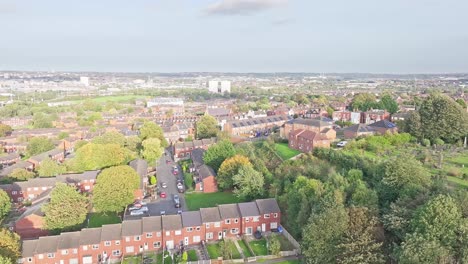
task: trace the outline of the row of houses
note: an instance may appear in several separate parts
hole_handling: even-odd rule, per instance
[[[196,149],[202,149],[206,150],[217,142],[217,138],[213,137],[213,138],[206,139],[196,140],[185,142],[179,142],[172,145],[172,151],[173,157],[176,162],[180,160],[185,159],[191,158],[192,154],[192,151]]]
[[[235,120],[229,121],[224,124],[224,130],[231,135],[236,136],[247,136],[251,135],[256,132],[261,132],[270,130],[276,127],[281,127],[289,118],[285,115],[274,115],[270,116],[239,120]]]
[[[220,205],[210,208],[203,208],[198,211],[183,212],[179,215],[172,215],[145,217],[139,220],[132,220],[124,221],[120,224],[105,225],[100,228],[89,228],[76,232],[63,233],[57,236],[41,237],[35,240],[24,240],[22,246],[22,263],[44,264],[51,263],[87,264],[117,262],[124,256],[135,255],[148,251],[170,250],[192,245],[199,245],[202,241],[207,242],[220,240],[224,238],[242,235],[251,235],[257,232],[267,232],[279,228],[281,217],[281,211],[275,199],[260,199],[252,202],[233,204]]]

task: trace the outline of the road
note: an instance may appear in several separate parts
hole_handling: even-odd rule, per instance
[[[149,211],[147,215],[139,216],[130,216],[128,212],[127,212],[124,219],[138,219],[144,216],[156,216],[160,215],[163,210],[167,215],[172,214],[177,214],[179,210],[186,211],[187,207],[185,202],[185,198],[183,193],[178,193],[177,186],[176,188],[177,179],[183,180],[183,176],[181,168],[174,162],[171,156],[169,151],[165,150],[166,155],[163,155],[157,163],[157,168],[156,172],[158,185],[160,191],[166,192],[166,198],[162,198],[158,196],[157,200],[153,202],[148,203],[147,208],[148,206]],[[173,200],[173,195],[179,195],[181,204],[181,208],[175,208],[175,204]],[[180,172],[176,175],[173,175],[173,166],[178,166]],[[163,182],[167,183],[167,188],[162,189],[161,184]],[[166,164],[166,160],[170,160],[170,164]]]

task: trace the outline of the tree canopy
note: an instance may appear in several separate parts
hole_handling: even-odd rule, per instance
[[[116,144],[99,144],[89,143],[77,149],[75,158],[70,161],[70,165],[74,170],[81,171],[101,169],[107,167],[125,164],[134,158],[134,154],[133,154],[127,149],[120,146]]]
[[[20,240],[19,236],[15,233],[12,232],[5,228],[1,228],[0,231],[0,256],[16,261],[20,256],[21,252],[20,247]]]
[[[45,137],[34,137],[29,140],[26,150],[28,156],[32,156],[51,150],[55,147],[52,141],[49,139]]]
[[[66,167],[62,165],[59,164],[55,161],[50,158],[45,158],[40,164],[38,170],[37,168],[38,174],[39,176],[44,177],[53,177],[59,175],[60,175],[66,172]]]
[[[233,176],[234,192],[238,197],[248,199],[253,199],[258,198],[262,196],[264,192],[264,178],[262,174],[254,169],[251,165],[244,165],[239,168],[238,173]]]
[[[11,209],[11,203],[10,198],[6,192],[4,190],[0,189],[0,222],[2,221],[5,216],[7,216]]]
[[[233,144],[230,141],[226,140],[222,140],[213,145],[208,148],[203,157],[203,159],[204,163],[210,166],[217,172],[224,160],[233,156],[236,154]]]
[[[10,125],[0,124],[0,137],[3,137],[10,134],[13,130]]]
[[[235,156],[225,159],[218,170],[217,178],[217,182],[219,189],[225,190],[232,189],[234,185],[233,180],[234,175],[238,174],[240,168],[244,166],[252,166],[252,165],[247,157],[240,155],[235,155]]]
[[[196,138],[201,139],[215,137],[218,133],[220,131],[218,127],[218,121],[213,116],[206,114],[205,113],[196,123]]]
[[[9,177],[17,181],[24,181],[34,177],[35,176],[34,173],[29,171],[25,169],[20,168],[16,168],[8,175]]]
[[[63,183],[57,183],[51,194],[50,202],[43,206],[42,209],[45,214],[45,223],[47,229],[57,231],[67,231],[75,229],[85,221],[88,210],[87,207],[89,202],[87,197],[84,196],[77,191],[75,187],[69,186]]]
[[[108,168],[103,170],[97,179],[97,182],[93,190],[93,199],[92,201],[95,209],[100,212],[121,212],[126,206],[134,201],[134,191],[138,189],[140,185],[140,178],[134,169],[126,165],[125,165]]]
[[[139,130],[140,134],[140,138],[143,142],[145,139],[154,138],[158,138],[161,142],[161,146],[165,148],[166,147],[168,146],[168,143],[164,136],[162,128],[160,126],[153,122],[145,122]]]
[[[398,103],[388,94],[384,94],[380,100],[379,105],[380,103],[380,108],[387,110],[390,114],[394,114],[394,113],[398,112],[399,108]]]
[[[142,143],[143,148],[141,153],[143,157],[147,162],[152,164],[161,157],[164,152],[164,149],[161,145],[161,141],[157,138],[147,138],[149,139],[145,139]]]
[[[126,140],[124,135],[118,132],[114,131],[110,131],[110,132],[103,133],[105,134],[93,138],[91,142],[97,144],[116,144],[122,147],[126,146],[125,145]]]
[[[366,93],[360,93],[356,95],[355,95],[351,103],[351,105],[353,109],[357,109],[361,111],[367,111],[373,108],[375,108],[378,104],[376,100],[376,98],[374,94]]]

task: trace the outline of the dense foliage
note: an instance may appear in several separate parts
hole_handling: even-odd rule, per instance
[[[9,125],[1,124],[0,125],[0,137],[3,137],[10,134],[13,130],[12,129]]]
[[[160,126],[153,122],[145,122],[139,130],[139,136],[142,141],[146,139],[153,138],[158,138],[161,142],[161,146],[163,147],[167,147],[168,143],[164,136],[162,128]]]
[[[5,190],[0,189],[0,224],[1,222],[5,216],[7,216],[10,211],[11,207],[11,203],[9,195],[4,191]]]
[[[21,250],[20,249],[20,239],[18,235],[16,233],[12,232],[5,228],[1,228],[0,231],[0,256],[2,256],[7,259],[9,259],[15,261],[20,257]]]
[[[28,156],[33,156],[53,149],[55,147],[54,146],[53,142],[49,139],[45,137],[34,137],[29,140],[26,151]]]
[[[85,221],[88,210],[87,208],[89,199],[78,192],[75,187],[69,186],[63,183],[57,183],[51,194],[50,202],[43,206],[42,209],[45,215],[45,224],[47,229],[55,231],[67,231],[75,229],[81,225]]]
[[[213,116],[206,114],[200,118],[196,123],[196,137],[197,139],[201,139],[215,137],[218,133],[220,131],[218,126],[218,122]]]
[[[38,170],[38,175],[41,177],[51,177],[56,176],[62,174],[66,172],[66,167],[58,163],[50,158],[45,158],[40,164]]]
[[[203,159],[204,163],[208,165],[214,169],[217,172],[221,165],[226,159],[231,157],[235,155],[235,150],[233,145],[230,141],[226,140],[222,140],[213,145],[208,148],[203,157]]]
[[[105,168],[113,166],[125,164],[134,158],[134,154],[127,149],[120,146],[116,144],[101,144],[89,143],[77,149],[75,158],[70,161],[69,165],[73,170],[80,171],[93,170]]]

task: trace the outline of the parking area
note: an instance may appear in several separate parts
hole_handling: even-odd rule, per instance
[[[157,164],[157,168],[156,172],[157,178],[157,184],[160,192],[164,192],[167,196],[164,198],[162,198],[159,193],[156,200],[149,202],[146,206],[148,207],[148,211],[145,215],[133,216],[127,211],[125,214],[125,219],[138,219],[145,216],[158,216],[163,212],[167,215],[176,214],[180,211],[186,211],[187,208],[185,200],[184,193],[179,193],[177,187],[177,180],[181,180],[183,184],[183,176],[181,168],[173,161],[169,151],[166,150],[164,155],[160,159]],[[178,195],[180,200],[180,208],[176,208],[175,205],[174,198],[173,200],[174,195]],[[176,165],[178,169],[178,173],[174,176],[173,169]],[[167,188],[161,187],[164,182]]]

